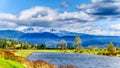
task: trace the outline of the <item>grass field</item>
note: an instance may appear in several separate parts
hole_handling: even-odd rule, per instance
[[[18,56],[26,57],[34,52],[64,52],[64,50],[15,50],[17,51],[13,53]],[[66,52],[73,53],[74,53],[74,50],[66,50]]]
[[[24,66],[16,62],[9,60],[7,60],[0,58],[0,68],[26,68]]]

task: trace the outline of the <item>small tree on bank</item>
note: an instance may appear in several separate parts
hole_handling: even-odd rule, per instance
[[[63,50],[67,49],[67,41],[63,40],[61,40],[61,45],[60,43],[61,46],[62,51]]]
[[[80,37],[78,36],[75,37],[74,45],[75,51],[82,51],[82,45],[81,47],[82,42]]]
[[[41,46],[41,49],[46,49],[46,44],[44,42]]]
[[[112,52],[112,53],[116,52],[116,49],[113,43],[111,41],[107,48],[108,52]]]

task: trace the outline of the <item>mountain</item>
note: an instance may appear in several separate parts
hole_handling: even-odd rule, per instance
[[[40,44],[45,43],[50,47],[52,47],[52,45],[56,45],[57,43],[57,46],[61,38],[58,36],[52,33],[46,32],[43,33],[26,33],[20,37],[19,38],[20,41],[24,42],[28,42],[36,44]]]
[[[45,33],[26,33],[19,38],[33,38],[31,39],[38,38],[54,38],[52,37],[57,38],[58,38],[58,36],[54,34],[47,32],[43,32]]]
[[[82,40],[82,44],[84,47],[89,46],[104,47],[108,45],[106,44],[110,44],[108,43],[113,42],[116,46],[119,45],[120,45],[120,41],[119,43],[120,37],[118,36],[103,36],[91,35],[78,33],[76,34],[74,33],[72,37],[69,33],[69,36],[68,34],[63,36],[59,36],[55,33],[56,34],[52,33],[44,32],[42,33],[29,33],[25,34],[18,39],[22,41],[28,41],[26,42],[41,44],[41,43],[45,43],[49,46],[47,47],[52,47],[53,45],[57,45],[56,46],[60,44],[60,40],[64,39],[65,40],[68,42],[69,46],[70,47],[71,47],[74,41],[76,35],[79,35],[80,36]]]
[[[108,43],[109,44],[111,42],[112,42],[116,45],[114,46],[120,46],[120,42],[118,41],[120,41],[120,37],[118,36],[107,36],[93,35],[78,33],[64,31],[60,31],[56,33],[45,32],[37,33],[24,33],[19,31],[7,30],[4,30],[0,31],[0,38],[4,38],[15,39],[23,42],[27,42],[31,43],[38,44],[46,43],[47,45],[47,47],[54,47],[59,45],[60,44],[60,40],[64,39],[65,40],[67,41],[69,45],[67,46],[72,47],[72,45],[74,41],[76,35],[81,37],[82,41],[82,45],[85,47],[89,46],[100,47],[106,47]]]
[[[0,38],[6,38],[13,39],[17,39],[25,33],[19,31],[13,30],[0,30]]]

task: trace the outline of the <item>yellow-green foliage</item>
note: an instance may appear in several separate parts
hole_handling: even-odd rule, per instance
[[[116,50],[113,43],[111,42],[108,46],[107,48],[108,52],[116,52]]]

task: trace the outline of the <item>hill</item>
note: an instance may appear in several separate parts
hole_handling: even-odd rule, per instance
[[[7,30],[4,31],[3,29],[1,32],[0,30],[0,38],[4,38],[13,39],[23,42],[28,42],[34,44],[39,44],[46,43],[47,45],[47,47],[54,47],[59,45],[60,44],[60,40],[64,39],[65,40],[68,42],[69,46],[70,47],[71,47],[74,41],[75,36],[80,36],[82,40],[82,45],[85,47],[89,46],[100,47],[106,47],[108,43],[112,42],[116,45],[115,46],[119,47],[120,46],[120,42],[118,41],[120,41],[120,37],[118,36],[109,36],[93,35],[85,34],[81,33],[77,33],[62,31],[58,33],[43,32],[37,33],[24,33],[19,31]]]

